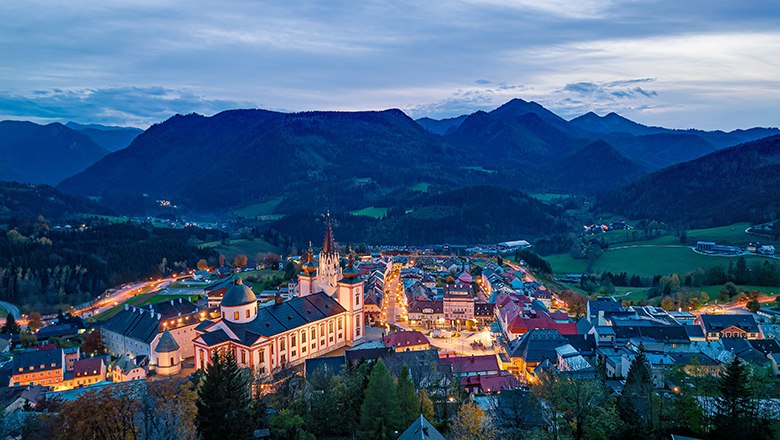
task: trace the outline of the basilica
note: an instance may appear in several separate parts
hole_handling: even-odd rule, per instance
[[[289,366],[300,364],[308,358],[320,357],[334,350],[359,343],[363,337],[363,284],[351,254],[345,269],[341,269],[329,215],[327,215],[324,244],[318,262],[314,260],[313,249],[309,248],[300,274],[297,296],[287,301],[278,300],[272,305],[260,307],[254,292],[237,277],[221,299],[218,318],[202,322],[195,330],[198,335],[194,338],[195,368],[205,369],[214,351],[232,351],[240,366],[252,369],[257,374],[264,374]]]

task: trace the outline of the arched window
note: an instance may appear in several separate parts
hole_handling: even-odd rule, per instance
[[[360,304],[360,293],[361,292],[357,291],[355,293],[355,306],[359,306]]]

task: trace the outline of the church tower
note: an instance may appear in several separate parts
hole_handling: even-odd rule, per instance
[[[364,288],[364,283],[359,276],[359,271],[354,265],[354,256],[350,250],[348,266],[343,270],[343,278],[338,281],[338,302],[347,310],[346,336],[347,344],[352,345],[363,338],[364,328],[363,316]]]
[[[301,297],[311,295],[314,291],[318,267],[316,262],[314,260],[312,247],[310,242],[306,259],[303,261],[301,273],[298,276],[298,296]]]
[[[336,292],[339,280],[341,277],[340,258],[333,235],[330,215],[328,211],[326,215],[326,227],[324,241],[322,250],[320,254],[317,275],[317,288],[332,297]]]

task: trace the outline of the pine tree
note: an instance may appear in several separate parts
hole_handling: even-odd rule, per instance
[[[720,377],[718,386],[720,395],[716,402],[716,412],[714,420],[715,430],[715,438],[738,438],[751,432],[754,410],[750,389],[748,385],[749,375],[746,367],[736,356]]]
[[[10,312],[6,317],[6,321],[2,328],[2,333],[16,334],[20,333],[21,329],[14,317]]]
[[[398,419],[398,403],[392,376],[382,360],[378,359],[373,367],[365,393],[365,397],[361,407],[361,438],[368,440],[389,440],[394,438]]]
[[[414,385],[410,376],[408,367],[404,365],[399,376],[396,389],[397,393],[399,410],[399,415],[397,427],[401,431],[405,429],[415,420],[420,416],[420,402],[416,394]]]
[[[485,413],[480,407],[473,403],[464,403],[460,408],[457,413],[452,429],[452,436],[453,440],[492,440],[496,437],[496,432]]]
[[[640,349],[629,369],[624,387],[618,402],[618,410],[626,428],[622,438],[631,439],[646,439],[651,432],[653,419],[652,410],[653,386],[651,368],[644,351],[644,346],[640,346]]]
[[[420,392],[420,412],[429,422],[433,423],[435,415],[434,406],[433,402],[429,396],[428,392],[424,388]]]
[[[250,381],[238,365],[232,352],[228,351],[222,356],[216,350],[211,359],[211,364],[207,368],[198,390],[196,423],[200,440],[252,439],[255,427],[252,421]]]

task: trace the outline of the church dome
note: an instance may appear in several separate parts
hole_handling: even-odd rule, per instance
[[[165,329],[155,349],[155,352],[160,353],[169,353],[176,352],[180,347],[168,329]]]
[[[307,260],[302,266],[302,270],[305,274],[310,275],[314,274],[318,269],[318,264],[314,261],[313,254],[313,250],[310,243],[307,256]]]
[[[343,281],[352,282],[357,281],[359,274],[359,270],[355,267],[354,262],[354,255],[350,252],[347,265],[342,271]]]
[[[255,303],[258,301],[256,296],[252,290],[248,286],[244,285],[241,278],[236,278],[234,281],[232,286],[228,289],[224,295],[220,305],[224,307],[235,307]]]

